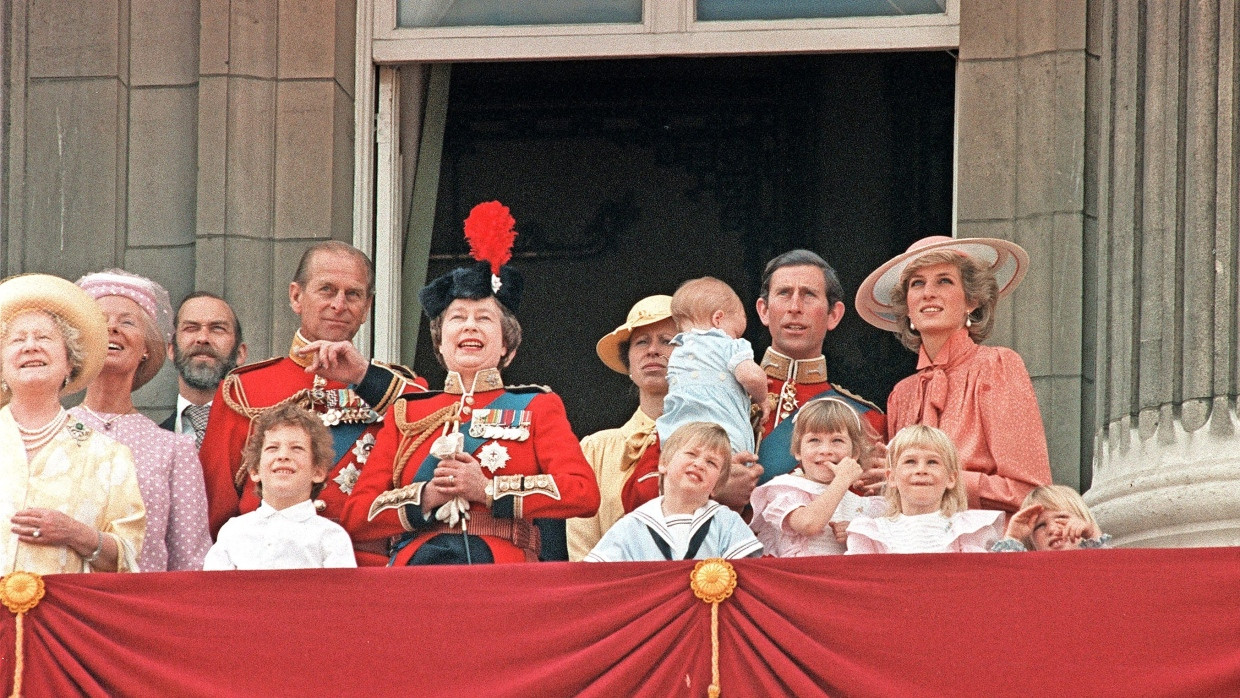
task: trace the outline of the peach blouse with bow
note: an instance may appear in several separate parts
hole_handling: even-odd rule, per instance
[[[1034,388],[1020,355],[1008,348],[976,345],[964,327],[953,334],[932,361],[921,347],[916,373],[897,383],[888,399],[888,439],[907,425],[920,424],[940,428],[952,439],[958,450],[971,509],[999,509],[1015,512],[1028,492],[1037,486],[1052,483],[1047,446]]]

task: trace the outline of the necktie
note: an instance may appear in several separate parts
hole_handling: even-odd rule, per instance
[[[196,446],[200,448],[202,444],[208,420],[210,405],[191,405],[187,406],[183,412],[183,417],[188,419],[194,430]]]

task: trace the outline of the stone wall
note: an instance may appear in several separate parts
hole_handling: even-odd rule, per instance
[[[960,237],[993,237],[1015,241],[1028,251],[1033,262],[1023,285],[999,306],[999,321],[989,342],[1014,348],[1023,356],[1038,395],[1056,482],[1080,486],[1082,470],[1089,468],[1093,425],[1089,411],[1082,412],[1082,393],[1088,390],[1088,375],[1083,361],[1082,304],[1084,226],[1083,213],[1083,154],[1085,139],[1086,0],[1030,0],[1019,2],[962,0],[957,87],[958,176],[957,231]]]
[[[73,279],[90,271],[118,265],[165,284],[175,302],[196,288],[222,294],[238,308],[253,358],[283,351],[296,322],[287,305],[287,283],[306,243],[321,238],[352,239],[353,100],[355,5],[351,0],[83,0],[69,4],[11,0],[5,3],[6,68],[4,166],[4,239],[0,246],[0,275],[43,270]],[[175,402],[175,376],[167,368],[136,396],[138,404],[155,414]]]

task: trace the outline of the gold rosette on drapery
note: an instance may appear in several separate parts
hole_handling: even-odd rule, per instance
[[[23,622],[24,614],[35,607],[43,597],[45,592],[44,583],[40,575],[19,570],[0,578],[0,601],[16,616],[15,627],[15,654],[13,691],[10,698],[18,698],[21,694],[23,666],[24,662],[23,639]]]
[[[737,577],[733,564],[721,558],[710,558],[697,563],[690,575],[690,586],[696,597],[706,603],[711,603],[711,656],[712,682],[708,690],[708,698],[718,698],[721,694],[719,665],[718,612],[719,604],[731,596],[737,585]]]

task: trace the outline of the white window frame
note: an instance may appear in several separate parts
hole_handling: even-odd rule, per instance
[[[402,28],[397,26],[397,0],[357,0],[354,211],[354,244],[374,258],[377,272],[373,332],[359,332],[359,347],[368,354],[384,360],[399,361],[401,337],[401,252],[404,234],[399,132],[399,64],[550,59],[621,58],[883,51],[949,50],[959,48],[960,0],[947,0],[945,14],[807,19],[697,22],[695,16],[696,0],[644,0],[641,24],[600,24]]]

